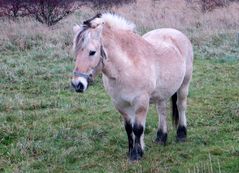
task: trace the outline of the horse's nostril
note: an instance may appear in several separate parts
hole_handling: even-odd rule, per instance
[[[71,82],[73,88],[74,88],[76,92],[84,92],[87,88],[88,84],[87,79],[86,79],[82,77],[78,77],[78,78],[72,80],[72,84]]]
[[[76,91],[83,92],[84,90],[84,85],[80,82],[79,82],[76,88]]]
[[[84,85],[80,82],[77,84],[76,84],[73,82],[71,82],[72,87],[74,88],[76,92],[83,92],[84,90]]]

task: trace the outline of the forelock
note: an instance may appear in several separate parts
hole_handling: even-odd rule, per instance
[[[87,27],[83,27],[83,29],[81,30],[75,35],[73,43],[73,50],[76,55],[77,53],[80,49],[85,47],[89,41],[89,34],[90,34]]]

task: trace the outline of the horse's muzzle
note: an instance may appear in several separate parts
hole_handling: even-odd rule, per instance
[[[88,83],[87,79],[86,79],[83,77],[78,77],[73,79],[72,78],[71,84],[73,88],[74,88],[76,92],[84,92],[87,88],[88,87]]]

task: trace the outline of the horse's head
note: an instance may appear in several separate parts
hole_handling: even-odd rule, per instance
[[[93,80],[96,75],[100,72],[101,72],[104,65],[104,59],[106,58],[106,54],[103,47],[101,37],[102,30],[103,26],[103,22],[100,17],[100,15],[98,15],[93,18],[86,21],[80,26],[76,25],[73,29],[75,33],[74,46],[75,55],[76,59],[74,71],[73,72],[72,85],[76,92],[83,92],[88,88],[89,82]]]

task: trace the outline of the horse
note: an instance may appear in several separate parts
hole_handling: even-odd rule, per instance
[[[83,24],[74,26],[75,36],[73,42],[73,48],[76,59],[75,66],[71,83],[76,92],[85,92],[91,82],[98,74],[102,74],[104,88],[110,96],[115,107],[122,116],[124,121],[125,128],[128,138],[128,159],[131,161],[137,161],[142,158],[144,151],[144,134],[146,118],[150,103],[156,104],[159,119],[158,124],[158,128],[155,141],[159,144],[166,145],[167,137],[167,128],[166,109],[167,101],[172,97],[172,115],[174,124],[177,130],[176,137],[176,142],[185,142],[187,135],[187,130],[186,111],[188,91],[193,69],[193,52],[192,45],[188,38],[178,30],[167,28],[153,30],[140,37],[135,28],[135,24],[116,14],[108,13],[103,13],[95,16],[83,22]]]

